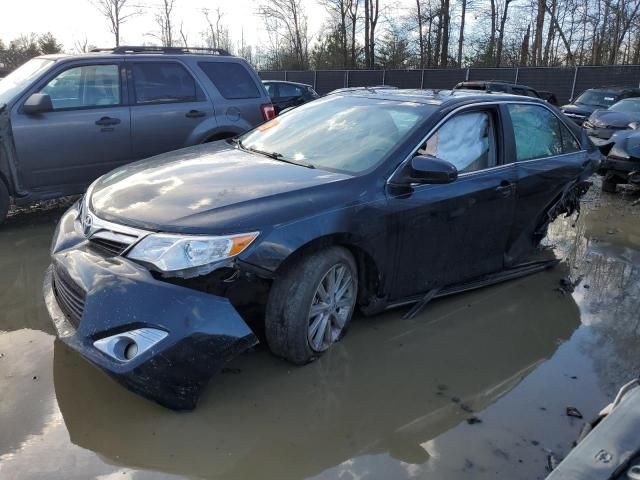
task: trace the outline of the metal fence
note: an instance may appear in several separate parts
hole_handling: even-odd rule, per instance
[[[263,71],[259,72],[262,79],[285,80],[310,84],[322,95],[335,89],[349,87],[387,85],[403,88],[428,88],[445,89],[452,88],[456,83],[467,80],[505,80],[529,86],[539,90],[550,91],[555,93],[560,103],[567,103],[569,99],[589,88],[601,86],[613,86],[640,87],[640,65],[615,66],[549,67],[492,68],[401,70],[328,70],[306,71]]]

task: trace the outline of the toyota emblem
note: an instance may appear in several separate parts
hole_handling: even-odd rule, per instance
[[[90,234],[93,223],[93,218],[91,214],[86,214],[82,220],[82,227],[84,235],[87,236]]]

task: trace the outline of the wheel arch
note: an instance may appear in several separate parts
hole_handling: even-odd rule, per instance
[[[381,270],[373,255],[356,239],[352,236],[348,234],[335,233],[326,235],[314,239],[298,247],[283,260],[274,273],[276,278],[281,275],[303,258],[308,255],[333,246],[339,246],[348,250],[354,257],[358,270],[358,304],[363,305],[367,305],[371,303],[374,298],[380,296],[382,285],[382,279]]]

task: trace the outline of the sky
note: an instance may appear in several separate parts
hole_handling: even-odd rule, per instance
[[[31,32],[42,33],[50,31],[63,43],[66,51],[72,51],[76,42],[87,39],[89,44],[100,47],[109,47],[114,45],[113,37],[108,28],[107,20],[100,16],[90,0],[0,0],[0,38],[6,43],[21,34]],[[238,42],[244,33],[245,43],[255,45],[267,40],[260,18],[256,14],[259,0],[176,0],[175,17],[177,26],[183,21],[189,42],[198,43],[205,28],[205,21],[201,10],[206,7],[213,11],[219,6],[225,14],[224,20],[229,29],[234,43]],[[162,4],[162,0],[130,0],[130,4],[138,6],[142,14],[129,20],[122,27],[121,44],[153,44],[158,42],[151,34],[157,30],[153,21],[153,15]],[[319,32],[327,17],[325,10],[313,0],[305,0],[310,32]]]

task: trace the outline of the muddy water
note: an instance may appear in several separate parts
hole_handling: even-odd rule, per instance
[[[290,479],[487,478],[532,479],[546,476],[547,454],[565,455],[581,428],[581,422],[564,416],[566,406],[576,406],[587,418],[595,414],[640,367],[640,206],[630,206],[637,195],[601,195],[596,190],[585,201],[583,214],[573,228],[573,219],[560,219],[552,226],[548,241],[562,261],[555,269],[508,283],[435,301],[413,320],[401,320],[402,310],[355,321],[347,337],[318,362],[302,368],[291,367],[260,349],[240,357],[212,382],[195,412],[174,413],[129,393],[55,340],[41,298],[41,278],[48,261],[48,247],[60,209],[12,217],[0,235],[0,479],[27,478],[199,478],[236,479],[259,478]],[[558,291],[561,277],[582,278],[573,293]]]

